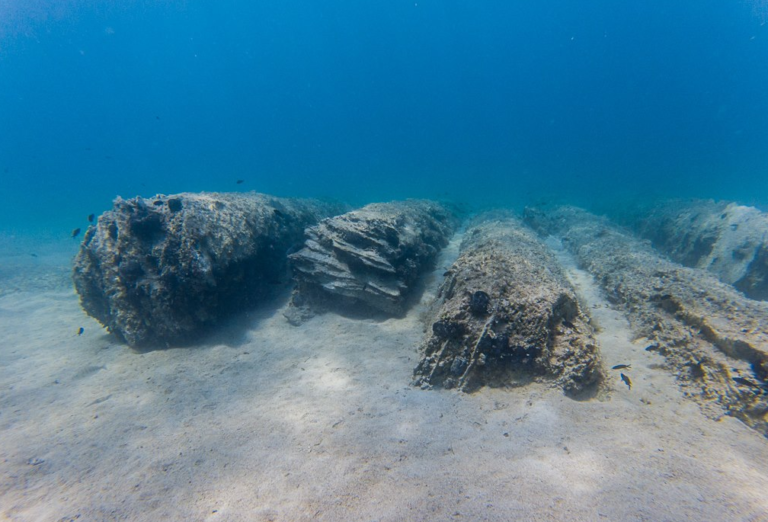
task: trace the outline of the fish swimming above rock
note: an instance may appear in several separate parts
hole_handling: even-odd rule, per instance
[[[88,219],[89,222],[93,223],[95,218],[95,214],[91,213],[92,214],[89,214],[87,219]]]
[[[753,388],[758,389],[764,389],[766,388],[762,385],[756,383],[747,379],[740,377],[733,377],[733,379],[736,383]]]
[[[630,369],[631,367],[631,365],[627,364],[620,364],[612,367],[613,370],[626,369]]]
[[[632,384],[631,381],[629,377],[622,373],[620,375],[621,379],[628,387],[631,391]]]
[[[80,228],[75,228],[71,233],[71,237],[74,238],[75,238],[80,234],[81,230]]]

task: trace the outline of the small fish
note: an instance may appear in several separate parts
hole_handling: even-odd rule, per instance
[[[92,223],[93,223],[95,218],[95,214],[92,213],[88,215],[88,221]]]
[[[75,238],[80,234],[81,230],[80,228],[75,228],[71,233],[71,237],[74,238]]]
[[[77,335],[80,336],[84,333],[84,328],[82,327],[81,326],[78,330]]]
[[[31,253],[30,255],[35,258],[36,258],[39,256],[35,253]]]
[[[758,388],[758,389],[762,388],[762,386],[742,377],[733,377],[733,379],[736,383],[754,388]]]
[[[629,377],[622,373],[620,375],[621,379],[628,387],[631,391],[632,384],[631,381]]]
[[[645,348],[645,351],[651,352],[659,349],[659,345],[657,344],[651,344]]]
[[[631,367],[631,365],[625,364],[620,364],[612,367],[613,370],[626,369],[630,369]]]
[[[238,179],[236,182],[236,184],[243,184],[244,182],[244,180],[242,179]]]
[[[285,255],[286,257],[295,253],[299,251],[303,248],[303,244],[299,243],[289,246],[289,247],[286,251]]]

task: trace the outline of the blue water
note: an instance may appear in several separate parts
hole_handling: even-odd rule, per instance
[[[708,197],[768,205],[768,7],[765,0],[733,1],[712,0],[620,2],[433,0],[194,1],[0,0],[0,231],[44,230],[66,236],[75,226],[86,226],[85,215],[107,209],[114,197],[206,190],[219,191],[252,190],[286,196],[331,197],[355,204],[407,197],[454,199],[474,206],[513,205],[555,199],[587,204],[637,197],[678,196]]]

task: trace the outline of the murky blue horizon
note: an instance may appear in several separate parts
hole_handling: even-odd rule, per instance
[[[108,209],[114,197],[190,191],[257,191],[283,196],[335,198],[355,204],[409,197],[455,200],[476,207],[523,204],[551,199],[596,206],[623,199],[659,197],[705,197],[768,206],[768,7],[760,1],[721,2],[713,1],[572,4],[568,2],[432,1],[354,2],[350,1],[178,2],[67,0],[0,1],[0,231],[68,231],[87,224],[85,216]]]

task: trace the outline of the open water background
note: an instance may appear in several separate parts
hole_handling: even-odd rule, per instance
[[[114,197],[190,191],[254,190],[278,195],[338,198],[354,204],[408,197],[451,199],[476,207],[562,200],[592,207],[629,199],[677,196],[734,199],[750,205],[768,206],[768,4],[763,0],[666,2],[463,0],[322,0],[202,1],[0,0],[0,231],[67,237],[73,228],[86,225],[85,216],[108,209]]]

